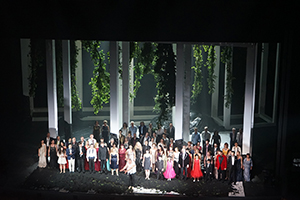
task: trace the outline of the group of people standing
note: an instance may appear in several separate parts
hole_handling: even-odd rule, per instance
[[[160,124],[155,131],[150,122],[148,128],[142,121],[139,127],[135,126],[133,120],[128,128],[125,122],[119,132],[119,137],[111,137],[109,140],[109,127],[105,119],[101,128],[97,121],[94,126],[93,134],[90,134],[89,139],[85,140],[82,136],[78,142],[75,138],[70,138],[67,142],[61,141],[58,135],[56,139],[50,138],[49,132],[42,142],[38,151],[39,161],[39,167],[44,169],[47,165],[51,168],[56,168],[59,164],[60,173],[65,173],[66,169],[71,173],[75,172],[75,168],[79,173],[87,171],[94,173],[97,171],[101,173],[106,173],[110,170],[112,175],[116,174],[118,176],[120,171],[128,174],[130,178],[130,185],[133,185],[134,177],[135,173],[145,171],[145,180],[150,180],[150,174],[155,173],[158,180],[163,177],[169,181],[177,177],[183,179],[192,178],[194,182],[199,181],[204,175],[207,182],[213,178],[223,180],[228,179],[230,183],[243,180],[250,181],[250,174],[253,164],[249,153],[243,161],[241,154],[241,148],[238,144],[238,140],[229,141],[234,144],[229,150],[228,143],[225,143],[224,148],[220,151],[221,138],[216,130],[212,136],[206,126],[201,134],[196,129],[187,145],[175,145],[174,138],[175,129],[171,122],[168,129],[164,129]],[[235,132],[230,134],[231,138],[237,138]],[[201,146],[201,139],[205,141]],[[244,169],[244,175],[241,173]],[[242,136],[242,132],[238,135]]]

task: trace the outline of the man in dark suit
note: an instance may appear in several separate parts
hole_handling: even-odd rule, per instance
[[[76,158],[78,168],[78,172],[83,172],[83,173],[85,172],[84,167],[84,163],[86,156],[86,150],[81,141],[78,144],[78,151],[76,151],[77,159]]]
[[[236,152],[232,151],[228,158],[227,163],[227,169],[229,173],[229,180],[228,184],[231,184],[233,181],[235,185],[236,183],[236,160],[235,153]]]
[[[46,151],[48,155],[48,151],[52,140],[54,140],[54,139],[50,137],[50,133],[48,132],[44,140],[44,141],[46,145]],[[47,156],[46,158],[47,166],[49,166],[49,161]]]
[[[205,171],[205,181],[212,180],[213,166],[210,159],[209,158],[206,162]]]
[[[134,149],[136,142],[139,142],[139,137],[138,139],[135,132],[133,138],[131,138],[131,143],[130,143]]]
[[[210,143],[209,145],[209,141],[208,138],[205,142],[205,145],[203,147],[203,152],[204,158],[206,156],[208,151],[211,151],[212,153],[212,149]]]
[[[224,182],[226,173],[227,165],[227,158],[223,153],[222,151],[219,151],[219,155],[218,156],[217,154],[215,167],[218,171],[218,176],[219,180],[221,180],[220,178],[222,175],[222,182]]]
[[[185,172],[184,178],[186,181],[187,177],[187,168],[189,168],[189,156],[187,152],[186,151],[186,147],[184,144],[182,147],[181,153],[179,155],[179,159],[178,166],[181,170],[181,177],[183,180],[183,172]]]
[[[234,128],[232,128],[232,132],[230,134],[230,151],[234,145],[234,144],[237,140],[237,136],[236,129]]]
[[[147,129],[147,128],[144,123],[143,121],[140,122],[139,131],[139,138],[143,138],[141,137],[144,136],[148,130]]]
[[[168,138],[173,138],[174,140],[175,133],[175,129],[172,123],[171,124],[170,122],[169,127],[167,130],[167,134]]]
[[[161,178],[159,177],[162,176],[162,173],[164,169],[163,166],[164,168],[164,163],[162,157],[163,156],[158,156],[158,159],[156,163],[157,178],[157,180]]]
[[[219,149],[218,144],[215,143],[213,148],[212,149],[212,153],[214,157],[217,156],[217,152],[220,151],[220,147]]]
[[[106,174],[107,172],[106,163],[108,159],[109,154],[108,153],[108,148],[104,145],[104,141],[103,143],[102,141],[99,147],[98,154],[98,159],[101,163],[101,173],[105,172]]]

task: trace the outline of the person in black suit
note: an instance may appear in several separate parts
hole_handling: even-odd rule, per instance
[[[203,147],[203,154],[205,157],[208,151],[212,152],[212,149],[210,143],[209,145],[209,140],[208,138],[205,142],[205,145]]]
[[[157,180],[161,178],[159,177],[162,176],[162,173],[164,169],[163,166],[164,168],[164,163],[161,155],[157,157],[159,158],[158,159],[156,163],[157,178]]]
[[[86,156],[86,150],[84,146],[83,147],[81,140],[78,144],[78,151],[76,151],[77,158],[75,159],[77,160],[78,172],[83,172],[83,173],[85,172],[84,167],[84,163]]]
[[[50,151],[49,150],[50,145],[52,140],[54,140],[54,139],[50,137],[50,133],[48,132],[44,140],[44,141],[46,145],[46,152]],[[49,166],[49,161],[47,157],[46,158],[47,166]]]
[[[179,155],[179,159],[178,166],[181,170],[181,177],[183,180],[183,171],[185,171],[184,179],[186,180],[187,178],[187,168],[189,168],[189,156],[187,152],[186,151],[186,147],[184,144],[182,147],[181,153]]]
[[[137,138],[136,133],[134,133],[134,137],[132,138],[131,139],[131,140],[130,144],[134,147],[137,142],[139,142],[139,138]]]
[[[106,175],[107,172],[107,168],[106,163],[108,159],[109,156],[108,149],[104,144],[104,142],[101,142],[100,147],[99,145],[98,155],[98,159],[101,163],[101,173],[105,172]]]
[[[235,156],[235,152],[233,151],[231,151],[231,153],[228,158],[227,163],[227,168],[229,172],[229,180],[228,184],[231,184],[233,182],[235,185],[236,183],[236,163],[237,161]]]
[[[212,149],[212,154],[215,158],[217,156],[218,152],[219,150],[220,152],[220,148],[219,148],[217,143],[215,143],[213,148]]]
[[[143,138],[141,137],[144,136],[148,130],[147,129],[147,128],[144,123],[145,122],[141,121],[140,124],[139,128],[138,126],[139,130],[139,138]]]
[[[169,127],[167,130],[167,134],[168,138],[174,138],[175,134],[175,129],[172,123],[171,124],[170,122]]]
[[[212,164],[210,159],[209,158],[206,162],[205,171],[205,181],[212,180],[213,165]]]
[[[235,145],[234,144],[237,140],[237,136],[236,129],[234,128],[232,128],[232,132],[230,134],[230,149],[233,149],[231,148]]]

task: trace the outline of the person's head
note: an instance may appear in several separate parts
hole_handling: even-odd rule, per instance
[[[160,139],[160,143],[164,144],[162,143],[164,143],[164,139]]]
[[[140,126],[144,126],[144,122],[142,120],[140,123]]]
[[[103,148],[105,144],[104,143],[102,140],[100,143],[101,148],[102,147]]]
[[[61,153],[62,152],[64,151],[64,147],[62,145],[60,148]]]
[[[94,148],[94,145],[92,144],[91,143],[90,148]]]
[[[234,146],[237,147],[238,145],[237,141],[236,143],[235,141]]]
[[[199,160],[197,159],[199,159],[199,154],[195,154],[195,159]]]
[[[191,141],[188,141],[188,145],[189,147],[193,144],[192,143]]]
[[[149,149],[146,149],[145,153],[146,151],[146,154],[149,154]]]
[[[156,144],[154,143],[152,143],[152,147],[155,148],[156,146]]]
[[[204,131],[208,131],[208,127],[206,125],[204,128]]]
[[[104,143],[104,138],[102,138],[104,137],[100,138],[100,142],[103,143]]]
[[[82,142],[81,141],[78,143],[79,147],[82,147]]]
[[[167,159],[169,162],[171,160],[171,156],[168,156]]]
[[[134,138],[136,138],[136,133],[134,133]]]
[[[194,127],[194,132],[197,133],[198,131],[197,126],[195,129]]]
[[[128,142],[127,136],[124,140],[124,142],[128,143],[126,142]]]
[[[173,151],[173,149],[170,145],[169,150],[169,151]]]
[[[182,147],[182,151],[186,151],[186,146],[184,144]]]
[[[62,140],[60,143],[60,146],[64,146],[64,142]]]
[[[68,141],[68,143],[71,143],[72,142],[72,138],[69,138]]]
[[[231,151],[231,156],[235,156],[235,151]]]
[[[235,133],[236,132],[236,128],[232,128],[232,133]]]
[[[214,148],[217,148],[218,146],[215,142],[214,144]]]
[[[82,141],[84,141],[84,137],[83,136],[79,139]]]
[[[131,137],[131,131],[128,131],[128,135],[126,136]]]
[[[131,144],[129,145],[129,149],[133,150],[131,149],[133,148]]]
[[[72,144],[68,144],[68,148],[71,149],[72,148]]]
[[[162,156],[158,156],[158,160],[161,161],[162,160]]]
[[[128,161],[130,165],[132,163],[132,159],[129,157],[127,161],[127,163]]]
[[[122,130],[120,128],[119,133],[120,136],[122,134]]]
[[[55,138],[59,141],[60,140],[60,136],[58,136]]]
[[[130,123],[133,128],[134,125],[134,121],[130,121],[132,122]]]
[[[206,154],[208,156],[212,155],[211,154],[209,150]]]
[[[219,132],[216,130],[214,131],[214,135],[218,135]]]
[[[226,148],[228,148],[228,143],[225,143],[224,146]]]
[[[53,140],[51,140],[51,144],[54,144],[55,141]]]
[[[211,163],[211,159],[208,159],[207,162],[207,164],[210,164]]]
[[[178,147],[175,147],[175,152],[178,152]]]
[[[145,146],[148,146],[148,140],[145,141]]]
[[[207,140],[205,142],[207,146],[209,143],[209,139],[205,139]]]
[[[86,145],[88,148],[89,144],[89,141],[86,141]]]
[[[48,132],[46,136],[49,138],[50,137],[50,133]]]
[[[99,122],[97,121],[95,121],[95,125],[99,125]]]
[[[170,144],[173,144],[174,140],[173,138],[170,138]]]
[[[169,127],[172,128],[173,126],[172,122],[171,124],[170,122]]]
[[[199,152],[199,149],[197,148],[196,147],[195,151],[198,155]]]
[[[149,127],[152,128],[153,124],[152,126],[152,123],[149,123]]]
[[[231,155],[231,150],[228,150],[227,155]]]
[[[113,148],[116,148],[116,144],[114,142],[113,144]]]
[[[123,123],[123,128],[127,128],[128,126],[126,122]]]
[[[198,143],[195,145],[199,147],[200,146],[200,142],[196,142]]]
[[[154,139],[156,137],[156,133],[154,132],[152,134]]]
[[[120,146],[121,149],[124,149],[124,145],[122,143]]]
[[[103,123],[106,127],[107,124],[107,120],[104,120]]]
[[[163,136],[164,140],[166,138],[166,134],[164,132]]]
[[[93,139],[94,137],[94,135],[92,134],[90,134],[90,139]]]
[[[45,144],[44,143],[44,140],[41,140],[41,145]]]
[[[72,139],[73,144],[74,143],[76,142],[76,138],[74,136]]]
[[[222,151],[218,151],[219,155],[222,156],[223,156],[223,152]]]
[[[149,135],[149,133],[147,131],[145,134],[145,137],[148,137]]]
[[[114,138],[111,138],[110,141],[111,144],[115,143],[114,142]]]
[[[162,146],[163,145],[159,145],[158,147],[159,151],[163,152],[164,150]]]
[[[168,133],[167,132],[167,129],[165,127],[164,129],[164,134]]]
[[[99,148],[99,143],[96,142],[94,146],[94,148]]]
[[[250,153],[247,153],[246,156],[248,158],[250,158]]]
[[[236,155],[237,153],[237,156],[240,156],[240,151],[237,151]]]

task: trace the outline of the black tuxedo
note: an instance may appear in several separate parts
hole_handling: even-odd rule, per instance
[[[206,143],[203,147],[203,153],[204,157],[205,157],[207,153],[206,150]],[[210,144],[208,146],[208,151],[211,151],[212,153],[212,148]]]
[[[162,176],[162,170],[164,166],[164,163],[162,159],[159,161],[159,159],[156,163],[157,173],[157,179],[161,178],[159,177]]]
[[[47,137],[44,138],[44,142],[46,145],[46,158],[47,166],[49,166],[48,153],[48,151],[50,147],[51,141],[54,140],[55,142],[55,139],[51,137],[49,137],[49,142],[47,146]]]
[[[237,137],[237,133],[236,131],[234,135],[231,131],[230,136],[230,149],[233,149],[231,148],[235,145],[234,144],[237,140],[236,141]]]
[[[167,135],[169,138],[173,138],[174,140],[175,133],[175,129],[173,125],[171,129],[170,126],[167,130]]]
[[[234,158],[234,163],[232,166],[232,156],[230,155],[227,160],[227,169],[229,173],[229,184],[233,182],[235,183],[236,181],[236,165],[237,161],[235,155]]]
[[[138,127],[139,131],[139,136],[140,138],[146,134],[147,131],[148,133],[148,130],[146,126],[144,125],[145,126],[140,126]],[[142,134],[142,132],[143,132],[143,133]]]
[[[217,151],[220,151],[220,148],[218,146],[217,148],[213,147],[212,150],[212,152],[213,156],[217,156]]]
[[[81,147],[81,151],[83,152],[83,155],[80,155],[80,147],[78,146],[76,153],[76,158],[78,170],[80,172],[84,172],[84,163],[86,156],[86,150],[84,146]]]
[[[139,142],[139,138],[137,137],[135,138],[131,138],[131,143],[130,144],[134,147],[137,141],[138,142]]]
[[[208,178],[210,181],[212,179],[213,167],[212,163],[210,163],[208,167],[208,164],[206,164],[205,171],[205,179],[207,182]]]
[[[183,153],[182,151],[179,155],[179,160],[178,164],[180,165],[181,171],[181,175],[183,178],[183,171],[185,171],[185,175],[184,177],[186,180],[187,176],[187,165],[189,165],[189,155],[186,151],[183,155]]]

